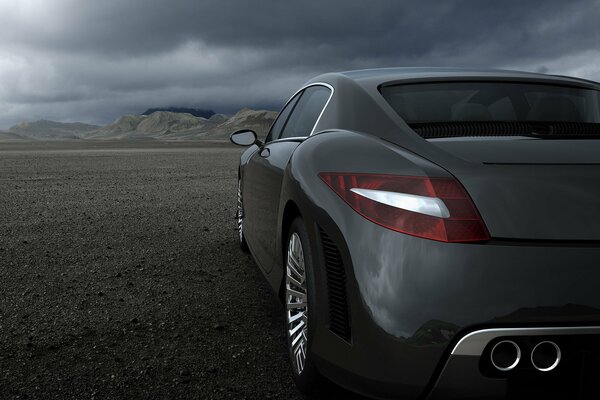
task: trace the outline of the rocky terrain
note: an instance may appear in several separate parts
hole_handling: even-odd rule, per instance
[[[119,118],[111,124],[104,126],[98,126],[79,123],[65,123],[43,120],[29,123],[27,122],[12,126],[6,134],[0,133],[0,140],[7,140],[30,139],[41,140],[57,139],[64,140],[73,139],[96,140],[138,139],[181,140],[212,139],[217,140],[226,140],[232,132],[239,129],[254,129],[260,137],[264,137],[278,113],[270,111],[243,109],[232,116],[227,116],[223,114],[214,114],[209,118],[198,117],[188,113],[179,113],[167,111],[155,111],[148,115],[126,115]]]
[[[249,255],[239,252],[234,217],[238,157],[243,149],[216,141],[72,141],[4,143],[0,146],[0,283],[0,399],[287,399],[302,399],[292,382],[283,327],[283,310]],[[336,388],[330,398],[350,398],[346,392]]]

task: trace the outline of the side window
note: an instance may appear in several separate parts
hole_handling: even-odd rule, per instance
[[[272,126],[270,131],[266,138],[265,142],[276,140],[280,137],[281,132],[285,125],[292,110],[300,97],[302,93],[299,93],[290,100],[284,108],[279,114],[276,120]]]
[[[284,127],[283,131],[280,138],[301,137],[309,136],[319,116],[326,104],[332,91],[328,88],[323,86],[309,86],[303,93],[287,122]]]

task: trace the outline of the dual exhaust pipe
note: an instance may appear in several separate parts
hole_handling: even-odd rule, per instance
[[[510,340],[503,340],[494,345],[491,351],[490,357],[492,365],[498,370],[504,372],[512,370],[521,362],[522,356],[522,351],[518,344]],[[548,372],[553,370],[559,365],[562,356],[560,348],[555,342],[549,341],[541,341],[534,346],[531,352],[530,357],[531,363],[536,370],[543,372]]]

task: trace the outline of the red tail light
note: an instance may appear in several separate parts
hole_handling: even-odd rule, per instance
[[[414,236],[445,242],[472,242],[485,241],[491,239],[479,214],[469,196],[459,182],[452,178],[436,178],[409,176],[381,175],[342,173],[320,173],[320,178],[357,212],[369,220],[386,228]]]

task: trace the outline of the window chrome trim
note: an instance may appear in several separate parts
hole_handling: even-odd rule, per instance
[[[451,352],[452,355],[471,356],[481,356],[486,346],[493,340],[499,337],[508,336],[538,336],[571,335],[596,334],[600,334],[600,327],[596,326],[580,326],[578,327],[549,327],[527,328],[508,328],[486,329],[471,332],[460,339]]]
[[[309,135],[300,137],[286,138],[282,138],[285,139],[293,139],[306,138],[313,135],[316,128],[320,120],[331,100],[335,91],[335,89],[330,84],[323,82],[315,82],[305,85],[299,89],[286,101],[284,105],[279,112],[277,118],[273,122],[269,129],[268,133],[270,133],[280,114],[287,106],[291,101],[296,96],[301,92],[310,87],[315,86],[322,86],[327,88],[331,91],[328,99],[320,113]],[[271,143],[282,139],[274,139],[266,143]],[[291,117],[291,113],[287,118]]]
[[[278,139],[269,141],[270,142],[265,143],[265,146],[270,144],[273,143],[283,142],[290,141],[302,141],[306,139],[307,137],[308,136],[303,136],[301,137],[291,137]]]
[[[307,136],[311,136],[314,134],[316,127],[319,123],[321,119],[321,118],[329,104],[333,96],[335,90],[334,90],[333,86],[330,85],[326,83],[320,82],[312,84],[311,84],[305,87],[320,85],[326,87],[330,89],[330,93],[329,97],[319,115],[309,135]]]

